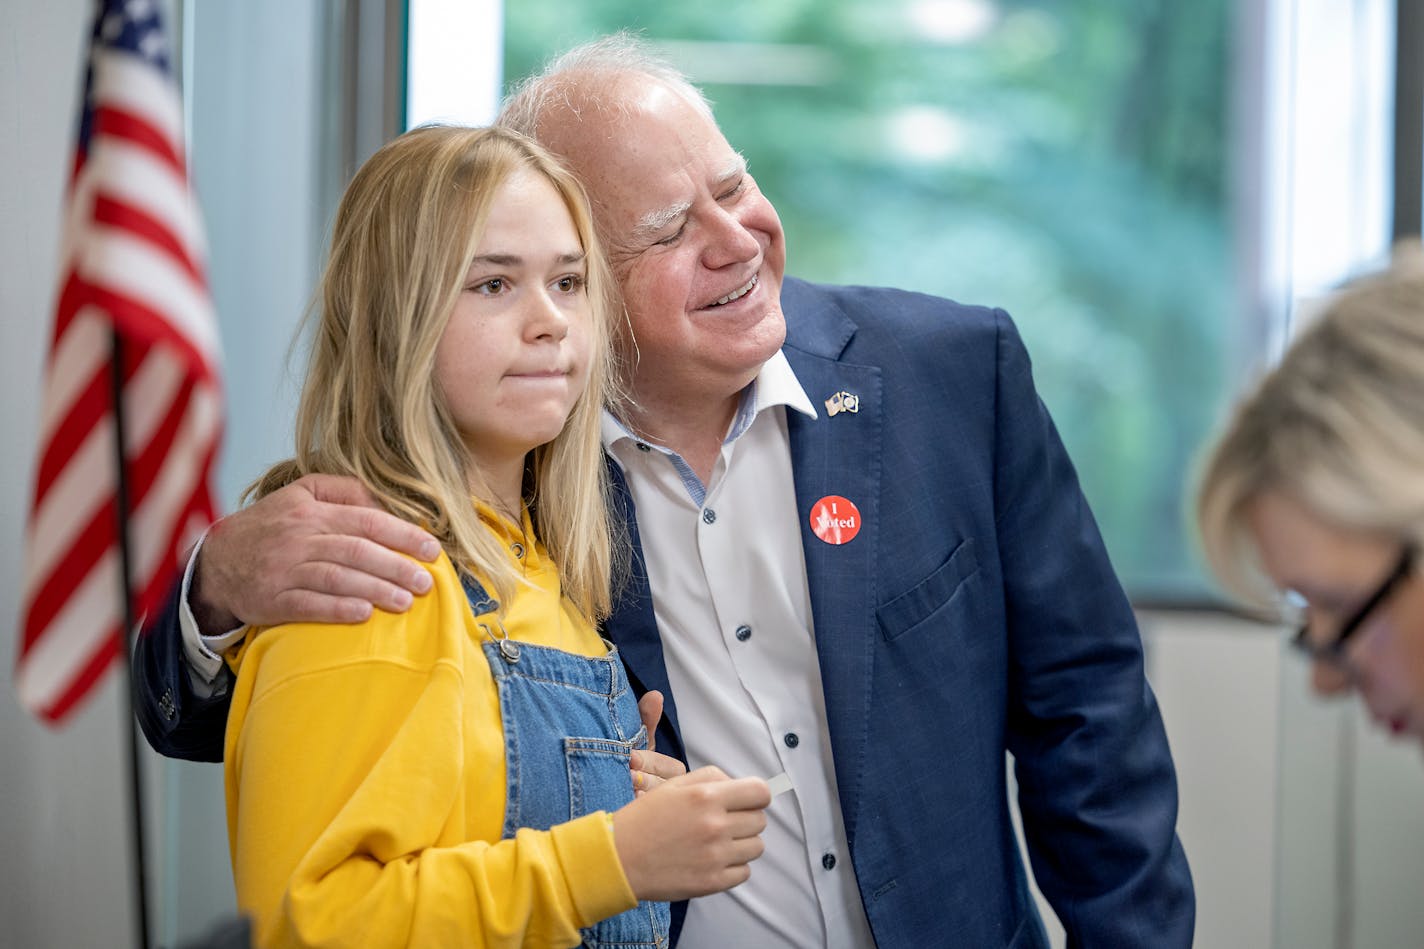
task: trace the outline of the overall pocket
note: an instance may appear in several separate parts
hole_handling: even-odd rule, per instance
[[[613,811],[634,799],[629,762],[631,750],[647,748],[647,730],[641,727],[630,741],[602,738],[565,737],[563,741],[568,781],[571,819],[599,810]]]

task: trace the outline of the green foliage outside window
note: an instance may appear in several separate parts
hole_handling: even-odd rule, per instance
[[[787,231],[790,273],[807,279],[896,286],[1008,309],[1022,330],[1034,360],[1037,383],[1063,434],[1122,579],[1138,599],[1199,599],[1204,590],[1184,505],[1194,455],[1216,415],[1227,379],[1233,289],[1228,138],[1230,7],[1222,0],[1055,0],[1051,2],[908,0],[730,0],[706,5],[523,0],[506,5],[506,76],[518,79],[567,46],[620,28],[639,30],[699,82],[713,101],[720,124],[778,210]]]

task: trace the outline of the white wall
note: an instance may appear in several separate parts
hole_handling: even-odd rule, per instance
[[[1198,904],[1197,945],[1205,947],[1271,947],[1274,914],[1271,896],[1277,867],[1275,844],[1277,709],[1281,660],[1279,640],[1226,618],[1207,615],[1156,614],[1142,618],[1147,641],[1149,677],[1160,702],[1179,777],[1179,834],[1192,868]]]

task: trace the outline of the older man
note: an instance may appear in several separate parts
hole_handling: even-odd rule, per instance
[[[688,905],[681,946],[1045,946],[1008,814],[1004,750],[1014,754],[1026,838],[1038,882],[1068,931],[1071,946],[1190,946],[1194,903],[1186,860],[1175,835],[1176,782],[1156,703],[1144,678],[1139,636],[1065,452],[1033,388],[1027,355],[1005,313],[896,291],[818,286],[786,279],[783,229],[697,90],[624,37],[572,51],[515,95],[501,117],[560,153],[585,182],[627,306],[631,399],[605,422],[605,442],[635,547],[633,576],[608,627],[638,688],[668,695],[658,749],[738,775],[786,776],[792,789],[769,808],[765,853],[745,885]],[[371,603],[399,610],[423,587],[419,569],[383,546],[417,553],[428,538],[376,511],[332,502],[359,500],[358,488],[314,477],[222,522],[190,569],[192,601],[204,630],[301,618],[358,618]],[[183,649],[176,602],[138,656],[143,725],[159,750],[194,757],[220,755],[221,672],[191,622]]]

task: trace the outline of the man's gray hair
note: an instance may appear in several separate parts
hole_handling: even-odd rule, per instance
[[[711,106],[704,94],[648,42],[628,31],[621,31],[572,48],[547,64],[541,71],[519,82],[506,99],[494,123],[537,139],[539,121],[552,106],[559,106],[576,117],[588,105],[596,109],[622,109],[626,104],[610,95],[617,79],[631,75],[641,75],[661,82],[686,98],[692,105],[712,118]]]

